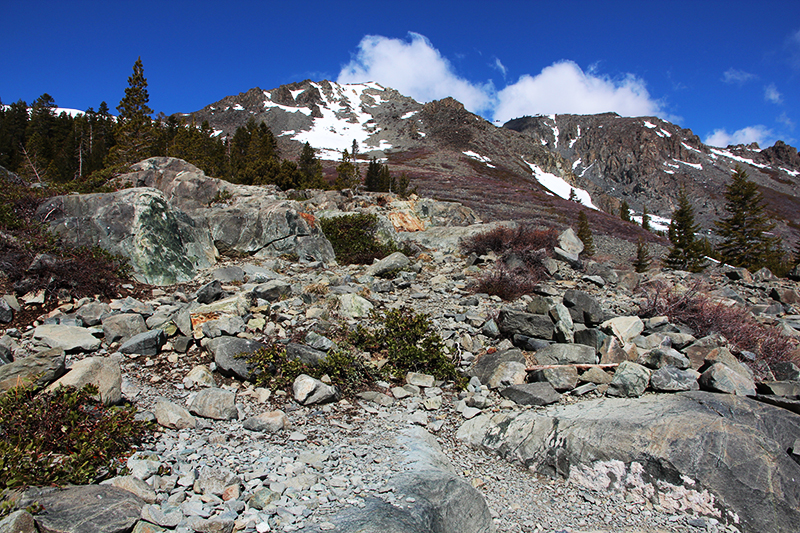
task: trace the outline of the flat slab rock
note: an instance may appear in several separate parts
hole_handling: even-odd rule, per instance
[[[788,453],[800,435],[800,417],[791,412],[740,396],[694,391],[667,395],[651,395],[636,399],[608,398],[510,415],[480,416],[466,422],[459,430],[458,438],[519,462],[540,473],[563,476],[580,485],[600,490],[620,490],[630,495],[651,493],[663,506],[674,504],[676,512],[693,505],[701,504],[700,512],[726,519],[738,516],[740,531],[796,533],[800,514],[800,465]]]
[[[129,532],[139,518],[145,502],[130,492],[112,486],[89,485],[72,487],[61,490],[45,491],[32,489],[25,493],[23,500],[25,506],[35,501],[45,509],[42,513],[36,515],[35,519],[41,533],[124,533]]]

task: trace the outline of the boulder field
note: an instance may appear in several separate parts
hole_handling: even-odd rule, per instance
[[[98,244],[130,259],[140,279],[157,286],[142,298],[70,300],[26,328],[7,329],[0,339],[0,385],[4,391],[21,380],[37,380],[37,387],[94,383],[104,403],[133,402],[142,417],[160,424],[159,435],[127,461],[131,474],[79,489],[31,489],[20,502],[47,501],[48,514],[31,516],[20,510],[0,523],[0,531],[177,531],[521,531],[506,516],[526,502],[508,502],[509,509],[498,508],[493,489],[464,473],[452,442],[526,466],[521,483],[532,487],[542,482],[529,472],[561,479],[585,495],[613,494],[646,513],[663,530],[684,531],[703,520],[708,531],[795,532],[800,519],[800,369],[789,361],[765,363],[715,332],[698,332],[666,317],[642,313],[643,290],[661,284],[684,291],[702,283],[716,302],[746,308],[756,323],[776,328],[789,339],[800,337],[800,293],[795,282],[718,266],[702,274],[653,270],[637,275],[620,260],[599,263],[582,258],[572,231],[563,232],[557,246],[570,257],[547,260],[548,275],[531,294],[509,302],[471,290],[471,282],[500,261],[494,254],[465,258],[458,249],[460,238],[493,228],[456,203],[310,190],[291,198],[277,189],[235,186],[209,177],[179,160],[154,157],[120,179],[134,187],[105,195],[74,195],[52,199],[39,209],[41,219],[63,238],[79,244]],[[254,352],[270,340],[282,343],[291,356],[313,366],[338,348],[335,327],[375,326],[374,314],[394,309],[425,313],[469,385],[463,391],[422,372],[397,383],[378,382],[352,397],[344,397],[334,384],[301,375],[290,390],[277,392],[254,386],[255,368],[239,355]],[[338,266],[317,219],[355,212],[376,213],[383,238],[410,243],[415,253],[393,255],[372,265]],[[11,314],[25,304],[11,294],[2,297]],[[95,508],[99,498],[121,512]]]

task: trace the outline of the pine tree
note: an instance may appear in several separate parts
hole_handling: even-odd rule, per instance
[[[779,238],[770,234],[775,227],[775,223],[769,220],[766,215],[763,202],[763,196],[754,182],[749,181],[747,173],[738,164],[725,193],[726,202],[725,209],[728,213],[728,217],[716,222],[719,234],[724,238],[718,247],[722,259],[725,263],[754,270],[780,261],[782,255]]]
[[[148,106],[149,96],[147,89],[147,81],[144,75],[142,62],[139,56],[133,67],[133,74],[128,79],[128,86],[125,90],[125,95],[117,106],[118,114],[115,132],[116,144],[110,152],[109,159],[111,164],[127,166],[141,160],[151,156],[154,143],[154,133],[151,117],[153,110]]]
[[[335,183],[335,188],[338,190],[350,189],[354,191],[360,184],[361,180],[358,168],[352,161],[350,153],[345,149],[342,156],[342,162],[336,167],[337,175]]]
[[[691,272],[699,272],[705,269],[706,265],[704,258],[699,248],[699,244],[695,237],[699,228],[694,221],[694,214],[684,188],[681,188],[678,200],[678,206],[673,214],[668,233],[669,239],[673,245],[664,261],[669,268],[680,270],[687,270]]]
[[[620,206],[619,215],[620,219],[626,222],[631,222],[630,213],[630,209],[629,205],[626,200],[622,200]]]
[[[298,161],[298,166],[301,176],[300,188],[306,189],[311,188],[323,189],[327,187],[322,175],[322,164],[317,157],[313,149],[307,141],[304,146]]]
[[[650,215],[649,214],[646,206],[644,206],[643,209],[642,219],[641,226],[645,231],[651,231],[650,219]]]
[[[578,218],[578,224],[577,235],[584,245],[584,249],[582,253],[585,257],[590,257],[595,254],[595,250],[593,242],[593,236],[589,224],[588,217],[584,211],[580,211]]]
[[[648,245],[642,240],[638,240],[637,247],[636,258],[633,263],[634,269],[637,273],[642,273],[647,271],[650,267],[652,259]]]

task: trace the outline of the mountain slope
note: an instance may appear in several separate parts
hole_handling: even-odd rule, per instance
[[[713,221],[724,216],[724,189],[736,164],[743,164],[753,180],[760,185],[773,215],[781,221],[780,232],[793,242],[796,238],[791,228],[800,226],[800,161],[794,148],[781,144],[764,150],[741,146],[724,150],[706,146],[691,131],[654,117],[624,118],[612,113],[596,115],[559,115],[518,118],[498,127],[468,111],[452,97],[423,104],[375,83],[344,85],[328,81],[315,82],[308,80],[265,91],[259,88],[225,98],[190,115],[198,124],[206,119],[219,135],[229,135],[252,119],[266,123],[275,134],[283,157],[296,158],[304,143],[308,141],[322,159],[329,177],[344,150],[356,143],[360,162],[375,157],[387,161],[394,173],[407,172],[422,193],[442,199],[460,201],[476,210],[484,219],[517,219],[558,226],[573,225],[579,205],[566,199],[572,194],[585,206],[598,208],[586,210],[595,231],[636,239],[640,237],[655,239],[618,220],[617,213],[623,199],[638,213],[644,209],[669,221],[681,185],[690,193],[699,223],[707,230],[713,228]]]

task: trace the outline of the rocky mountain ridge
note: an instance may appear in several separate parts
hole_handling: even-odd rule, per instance
[[[306,80],[267,91],[256,89],[228,97],[190,115],[197,123],[205,119],[221,134],[229,134],[252,117],[270,126],[285,156],[294,157],[306,140],[319,152],[330,172],[344,149],[349,149],[355,139],[362,158],[383,157],[395,172],[408,172],[425,196],[463,202],[486,220],[535,219],[554,226],[574,217],[574,206],[563,202],[572,188],[610,216],[594,211],[591,220],[603,233],[622,235],[631,234],[615,220],[622,199],[639,215],[646,206],[650,213],[668,220],[675,206],[681,185],[689,192],[698,221],[707,232],[724,213],[724,188],[734,167],[742,164],[765,195],[769,211],[779,223],[779,233],[787,239],[787,250],[797,239],[800,162],[795,149],[782,143],[763,150],[753,146],[718,148],[706,146],[689,130],[654,117],[623,118],[615,114],[538,116],[513,119],[500,128],[465,110],[461,104],[451,98],[422,104],[378,84],[344,85]]]

